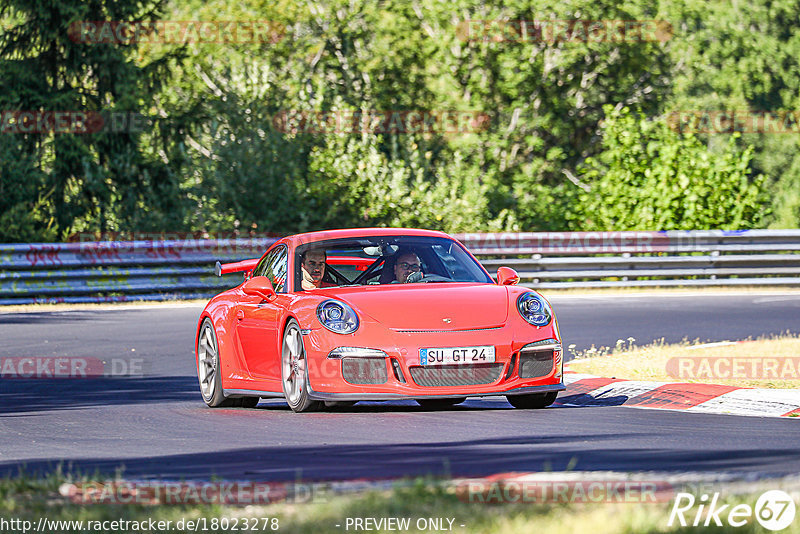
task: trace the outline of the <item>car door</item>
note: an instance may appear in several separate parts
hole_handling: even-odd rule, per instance
[[[279,322],[288,297],[286,293],[286,279],[288,268],[288,248],[282,245],[266,255],[253,271],[253,276],[265,276],[270,279],[276,292],[276,297],[269,301],[265,301],[259,297],[251,296],[243,297],[237,310],[237,334],[241,345],[246,366],[251,377],[269,382],[270,390],[280,391],[281,385],[280,358],[281,342],[279,328]]]

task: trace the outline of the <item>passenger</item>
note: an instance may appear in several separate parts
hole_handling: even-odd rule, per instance
[[[395,261],[394,267],[395,283],[404,283],[409,282],[409,277],[415,273],[421,273],[421,263],[419,258],[414,252],[408,251],[399,251]],[[412,279],[411,281],[417,281],[422,278],[418,274],[418,277],[413,277],[417,280]]]
[[[336,284],[332,284],[322,281],[326,271],[326,254],[324,250],[320,249],[308,251],[304,253],[301,261],[301,271],[302,277],[301,286],[303,290],[316,289],[322,287],[332,287]]]

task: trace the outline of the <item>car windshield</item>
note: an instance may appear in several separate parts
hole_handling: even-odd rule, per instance
[[[493,283],[491,279],[476,261],[454,240],[437,237],[387,236],[376,236],[315,242],[298,247],[295,256],[295,287],[299,290],[309,290],[328,287],[409,283],[443,283],[454,282]]]

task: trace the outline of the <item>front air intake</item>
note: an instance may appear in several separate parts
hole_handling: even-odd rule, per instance
[[[436,387],[459,386],[489,384],[499,380],[504,365],[500,363],[491,363],[489,364],[465,365],[419,366],[413,366],[409,368],[413,381],[417,384],[424,387]]]
[[[552,372],[554,359],[554,354],[553,350],[547,350],[545,351],[525,351],[520,353],[519,374],[519,378],[538,378],[546,376]]]
[[[342,359],[342,376],[348,383],[358,385],[372,385],[383,384],[387,382],[388,378],[386,362],[384,358],[350,358],[346,357]]]

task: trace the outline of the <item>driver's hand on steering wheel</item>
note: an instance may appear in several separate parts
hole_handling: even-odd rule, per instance
[[[406,283],[412,283],[421,281],[423,279],[424,275],[422,271],[418,271],[410,273],[406,279]]]

